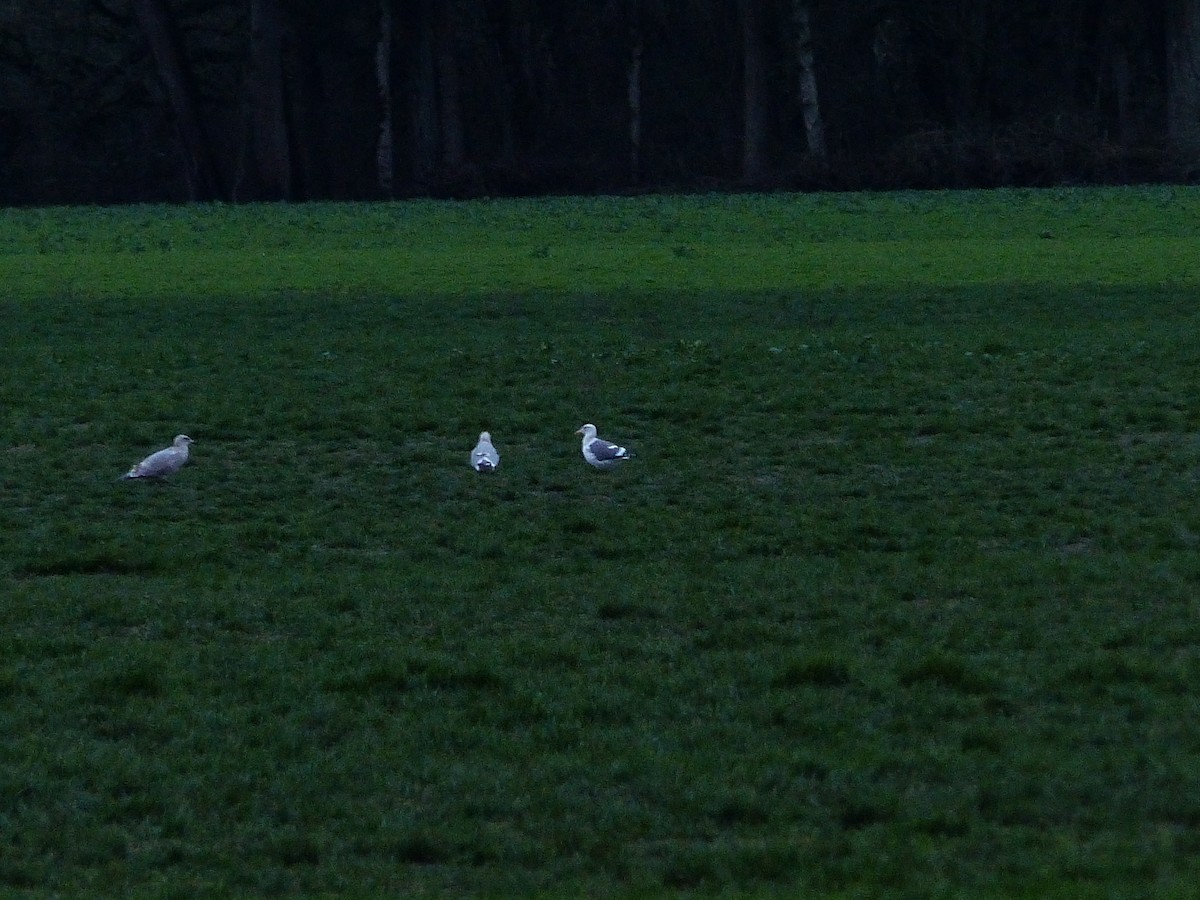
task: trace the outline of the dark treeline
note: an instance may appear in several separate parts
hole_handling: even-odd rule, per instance
[[[1200,170],[1200,0],[651,0],[54,0],[5,0],[0,6],[0,204],[182,200],[334,199],[711,189],[949,187],[1192,179]]]

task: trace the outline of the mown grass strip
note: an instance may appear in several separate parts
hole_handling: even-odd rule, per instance
[[[674,290],[824,290],[957,285],[1191,285],[1198,278],[1191,262],[1200,197],[1193,188],[1149,188],[1099,191],[1074,190],[920,194],[558,199],[539,201],[349,205],[149,207],[89,210],[9,210],[0,217],[0,270],[10,298],[123,296],[132,297],[207,295],[218,283],[228,296],[282,292],[444,294],[460,297],[526,291],[587,292]]]
[[[496,241],[486,244],[333,251],[318,249],[243,252],[187,250],[132,253],[72,253],[0,257],[0,271],[10,300],[65,296],[80,299],[122,297],[132,299],[203,296],[216,287],[228,296],[257,296],[294,292],[326,295],[333,299],[365,294],[434,295],[467,298],[502,293],[548,292],[577,294],[650,293],[657,291],[844,291],[982,285],[1055,288],[1065,283],[1099,287],[1154,285],[1171,288],[1194,285],[1200,278],[1193,256],[1194,238],[1118,238],[1047,241],[1036,239],[853,242],[757,247],[747,242],[691,246],[677,250],[617,243],[599,245],[567,241],[542,249]]]

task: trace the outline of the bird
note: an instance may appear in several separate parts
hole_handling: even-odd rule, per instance
[[[500,465],[500,456],[491,440],[491,435],[487,430],[480,433],[478,442],[471,454],[470,461],[471,466],[478,472],[485,473],[493,472]]]
[[[592,466],[599,469],[610,469],[615,467],[621,462],[633,457],[626,447],[619,446],[597,437],[597,430],[595,426],[589,423],[580,427],[575,433],[582,436],[581,450],[584,459]]]
[[[153,453],[132,467],[122,478],[123,480],[134,479],[153,479],[160,480],[179,471],[187,461],[189,456],[189,445],[194,443],[193,439],[183,433],[175,437],[171,446]]]

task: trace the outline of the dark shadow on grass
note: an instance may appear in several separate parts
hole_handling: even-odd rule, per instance
[[[964,662],[956,657],[943,654],[931,654],[918,661],[900,674],[898,682],[905,687],[911,687],[923,683],[933,683],[966,694],[981,694],[991,692],[996,685],[989,679],[976,673]]]
[[[110,552],[103,551],[96,553],[76,556],[68,555],[51,557],[33,561],[15,568],[13,575],[18,578],[34,578],[79,575],[141,575],[153,573],[157,570],[156,561],[149,559],[133,559],[122,557]]]
[[[662,618],[661,611],[645,605],[623,600],[602,601],[597,608],[597,617],[602,620],[613,621],[631,619],[644,619],[653,620]]]
[[[107,705],[116,706],[129,699],[137,697],[150,698],[159,696],[163,691],[161,674],[153,664],[143,662],[136,662],[126,667],[104,673],[93,679],[89,685],[89,695],[93,701]]]
[[[330,689],[341,693],[363,695],[387,695],[423,689],[450,691],[460,690],[473,691],[503,690],[506,686],[505,680],[485,664],[446,658],[410,658],[391,662],[381,661],[370,664],[359,670],[331,680],[328,685]]]
[[[839,687],[848,684],[851,679],[849,666],[842,660],[829,656],[817,655],[791,661],[773,680],[773,686],[784,689],[796,688],[808,686],[817,687]]]

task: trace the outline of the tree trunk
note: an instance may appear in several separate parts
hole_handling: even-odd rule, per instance
[[[630,53],[627,68],[627,91],[629,114],[630,178],[633,185],[641,181],[641,155],[642,133],[641,71],[644,42],[640,19],[640,0],[632,0],[630,14]]]
[[[181,40],[170,13],[162,0],[133,0],[134,13],[148,41],[171,106],[183,156],[184,174],[190,200],[197,201],[217,199],[223,196],[224,191],[209,141],[201,123],[195,89],[190,72],[185,63]]]
[[[763,29],[763,0],[739,0],[738,6],[741,23],[743,58],[743,133],[742,178],[749,183],[760,182],[767,172],[766,143],[768,105],[767,98],[765,37]]]
[[[432,18],[434,14],[433,3],[429,0],[424,0],[417,8],[417,19],[412,63],[413,167],[414,180],[419,187],[428,187],[437,165],[438,149],[438,118],[436,76],[434,57],[435,36]]]
[[[293,197],[291,141],[286,102],[287,98],[284,70],[285,36],[286,26],[278,0],[250,0],[250,69],[247,81],[247,144],[243,159],[250,169],[242,174],[249,183],[243,186],[249,196],[257,199],[288,200]]]
[[[810,14],[807,0],[793,0],[792,7],[799,78],[799,93],[809,153],[815,159],[823,163],[827,160],[827,150],[824,127],[819,105],[814,60]]]
[[[376,153],[377,183],[381,196],[389,199],[394,197],[394,137],[392,87],[391,78],[393,31],[392,0],[380,0],[380,16],[379,33],[376,51],[376,75],[380,107],[380,122]]]
[[[458,173],[465,161],[465,146],[459,72],[457,56],[457,34],[453,2],[435,3],[436,26],[435,55],[437,71],[443,158],[443,163],[450,173]]]
[[[1200,166],[1200,0],[1169,0],[1167,11],[1167,126],[1169,142],[1180,161],[1190,171]]]
[[[288,77],[289,88],[287,92],[288,128],[291,149],[292,199],[303,200],[315,197],[336,196],[332,175],[335,155],[328,126],[330,118],[326,109],[331,106],[332,85],[326,78],[322,52],[329,52],[321,36],[308,28],[293,27],[288,31],[292,47],[287,55],[292,67]]]
[[[1135,130],[1133,116],[1134,106],[1132,100],[1132,80],[1129,54],[1125,47],[1119,46],[1113,52],[1111,72],[1117,119],[1117,132],[1120,145],[1125,148],[1130,147],[1135,139]]]
[[[982,3],[967,3],[958,6],[950,20],[956,51],[951,58],[953,78],[951,105],[956,128],[969,130],[987,130],[991,124],[991,114],[987,103],[988,47],[992,38],[989,5]]]
[[[500,135],[498,157],[502,165],[512,168],[516,163],[518,150],[518,130],[515,111],[517,92],[516,78],[519,66],[513,62],[510,37],[511,27],[506,3],[490,3],[485,6],[490,44],[499,76],[496,80],[494,92]]]

